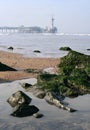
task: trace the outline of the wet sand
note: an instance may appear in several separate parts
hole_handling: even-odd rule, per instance
[[[90,95],[81,96],[77,98],[73,99],[66,98],[65,101],[69,103],[69,107],[70,106],[78,110],[77,112],[71,113],[67,111],[60,109],[52,105],[50,105],[47,103],[46,103],[44,99],[39,99],[34,96],[33,95],[33,94],[29,92],[25,92],[23,88],[19,85],[21,84],[19,83],[26,82],[33,84],[37,82],[38,81],[34,78],[30,78],[32,79],[27,79],[14,81],[10,83],[6,83],[0,84],[0,129],[3,130],[89,130],[90,128],[90,105],[89,103]],[[32,100],[31,104],[37,106],[42,114],[44,114],[44,117],[37,119],[32,116],[25,117],[23,118],[19,118],[10,116],[11,112],[12,114],[12,109],[11,107],[6,101],[11,94],[19,90],[21,90],[25,93],[32,98]]]

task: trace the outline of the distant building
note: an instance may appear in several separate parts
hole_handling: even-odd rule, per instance
[[[51,23],[51,28],[46,27],[45,32],[48,33],[57,33],[58,30],[57,27],[54,26],[54,18],[52,16]]]
[[[21,33],[43,33],[44,29],[40,27],[36,26],[32,27],[26,27],[23,26],[19,27],[19,28],[18,32]]]
[[[52,16],[52,22],[51,20],[52,28],[50,29],[50,33],[56,33],[57,31],[57,29],[54,25],[54,18]]]

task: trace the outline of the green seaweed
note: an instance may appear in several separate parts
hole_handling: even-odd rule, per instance
[[[79,95],[90,93],[90,56],[82,54],[78,52],[74,51],[70,51],[67,55],[60,59],[60,61],[59,66],[58,64],[59,70],[58,75],[55,75],[43,73],[38,75],[38,83],[37,83],[39,87],[43,88],[44,90],[48,90],[58,92],[63,95],[66,96],[71,97],[75,97]]]

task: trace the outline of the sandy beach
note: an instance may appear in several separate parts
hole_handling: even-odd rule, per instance
[[[53,67],[56,72],[57,70],[57,65],[59,64],[60,60],[59,58],[29,58],[23,57],[23,56],[19,54],[13,53],[8,52],[0,51],[0,62],[16,69],[20,71],[14,72],[0,72],[0,79],[9,80],[9,81],[21,79],[26,78],[30,78],[38,76],[36,75],[38,74],[28,73],[27,73],[22,70],[29,69],[37,69],[38,71],[42,70],[46,68]]]
[[[57,70],[57,65],[59,64],[60,60],[59,58],[26,58],[21,55],[13,53],[6,52],[0,51],[0,62],[1,62],[8,65],[9,66],[15,68],[20,71],[13,72],[15,71],[5,72],[0,72],[0,80],[4,82],[4,80],[12,81],[13,82],[2,83],[0,83],[0,130],[89,130],[90,128],[90,105],[89,103],[90,95],[80,96],[77,98],[72,99],[68,98],[65,98],[64,102],[68,103],[70,107],[74,108],[79,111],[74,112],[76,113],[71,113],[67,111],[60,109],[52,105],[50,105],[43,99],[39,99],[32,94],[31,92],[27,92],[21,87],[20,83],[26,82],[28,83],[35,84],[37,81],[36,76],[37,78],[37,74],[27,73],[22,70],[27,69],[29,69],[27,68],[42,70],[46,68],[53,67],[56,72]],[[32,100],[31,104],[37,106],[42,114],[45,116],[43,118],[37,119],[32,116],[25,117],[21,118],[13,117],[10,115],[12,113],[12,109],[10,105],[6,102],[8,98],[9,97],[18,90],[20,90],[22,91],[32,98]]]

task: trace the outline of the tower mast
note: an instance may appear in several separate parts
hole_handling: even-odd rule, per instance
[[[52,30],[54,27],[54,18],[52,16]]]

